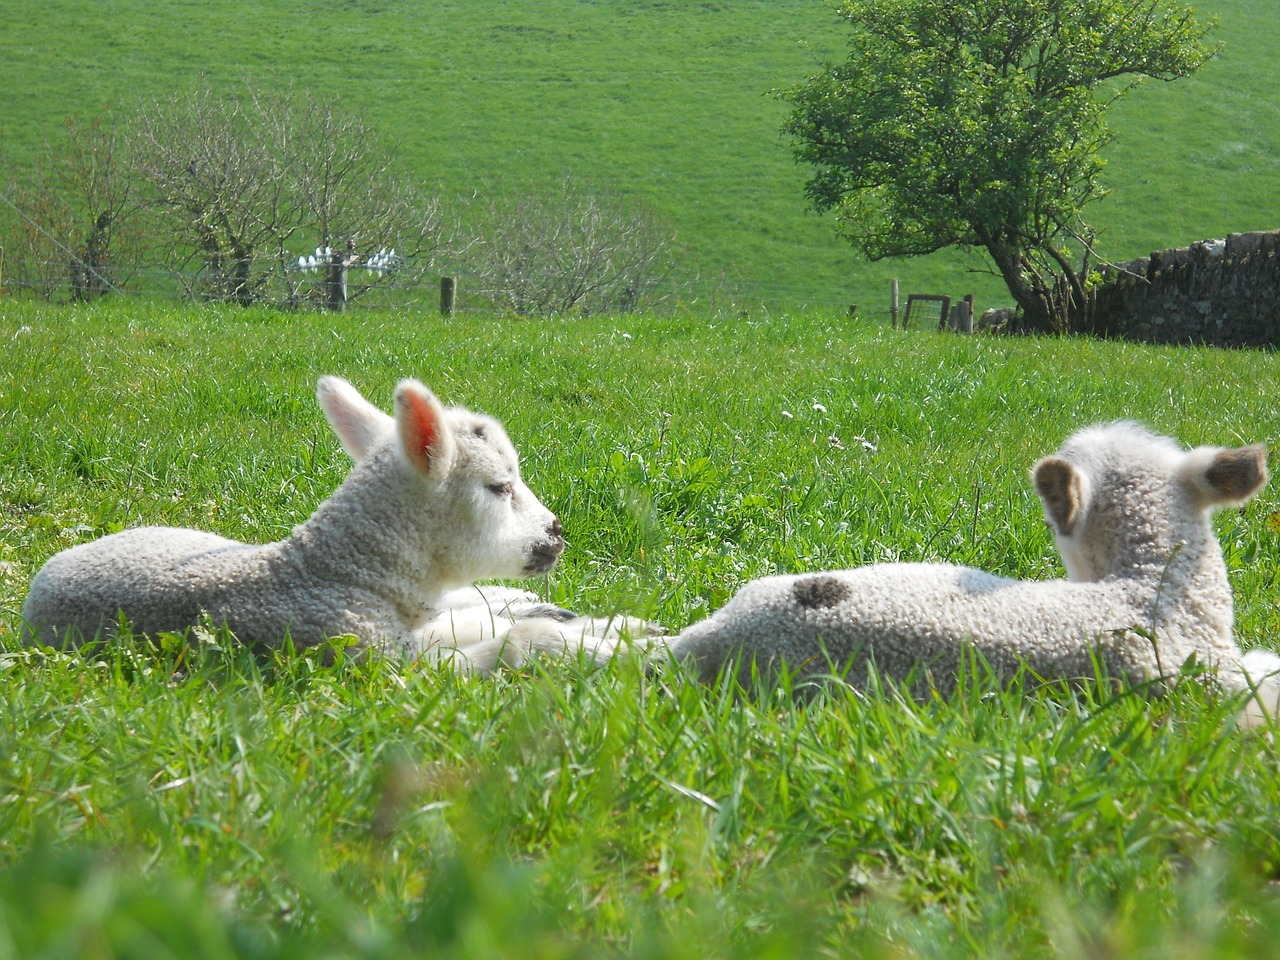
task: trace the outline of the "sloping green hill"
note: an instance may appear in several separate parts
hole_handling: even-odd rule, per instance
[[[283,82],[339,92],[387,133],[402,137],[406,154],[425,179],[451,194],[466,194],[491,179],[551,182],[568,174],[642,196],[669,217],[690,253],[683,269],[704,297],[730,290],[739,301],[886,308],[889,277],[901,276],[907,290],[979,294],[981,307],[1001,297],[998,283],[964,272],[983,263],[944,255],[908,263],[862,264],[835,235],[832,223],[806,211],[801,190],[806,170],[795,165],[778,129],[786,107],[768,94],[816,69],[818,58],[840,55],[844,30],[820,0],[442,0],[431,4],[392,0],[354,0],[323,6],[305,3],[49,0],[37,9],[8,3],[0,39],[0,143],[15,170],[31,162],[42,140],[58,137],[65,115],[127,110],[140,99],[194,87],[202,77],[233,90],[244,78],[258,85]],[[1280,63],[1280,23],[1271,0],[1211,0],[1202,13],[1221,17],[1222,56],[1191,81],[1144,87],[1118,110],[1109,179],[1117,193],[1097,210],[1105,253],[1124,258],[1201,238],[1280,225]]]

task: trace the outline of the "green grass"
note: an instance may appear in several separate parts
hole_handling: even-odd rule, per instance
[[[226,642],[154,650],[123,644],[97,661],[25,651],[16,644],[17,614],[31,574],[55,551],[130,524],[187,524],[254,541],[282,536],[340,481],[348,463],[310,395],[319,373],[342,373],[385,407],[397,377],[416,374],[446,399],[502,416],[523,454],[527,481],[563,519],[571,548],[538,591],[581,609],[639,611],[675,628],[702,616],[754,575],[882,561],[948,559],[1023,578],[1062,575],[1026,470],[1081,422],[1132,415],[1191,444],[1269,441],[1280,435],[1274,355],[1063,340],[958,338],[796,312],[725,322],[685,317],[520,321],[381,313],[343,317],[118,304],[63,311],[0,301],[0,703],[0,954],[20,956],[721,957],[1260,956],[1280,934],[1280,810],[1273,739],[1236,730],[1232,705],[1191,684],[1154,703],[1133,692],[1000,689],[979,677],[949,700],[911,704],[890,691],[836,691],[795,706],[781,686],[747,702],[664,665],[547,663],[478,680],[419,665],[286,656],[258,659]],[[1237,599],[1240,642],[1271,646],[1278,631],[1279,493],[1217,519]]]
[[[491,179],[554,185],[567,173],[645,198],[673,223],[688,253],[679,271],[701,303],[842,309],[856,301],[863,313],[887,313],[890,277],[902,277],[904,292],[976,293],[979,309],[1009,301],[981,262],[945,255],[894,263],[865,265],[835,235],[833,221],[806,212],[801,189],[807,172],[794,164],[778,128],[787,108],[768,93],[797,82],[844,47],[843,29],[820,0],[742,0],[685,4],[660,0],[506,0],[482,3],[357,0],[321,9],[305,3],[48,0],[37,16],[10,16],[0,37],[0,89],[17,92],[0,109],[0,145],[18,171],[34,161],[43,140],[56,142],[67,114],[126,113],[144,99],[208,82],[233,90],[247,78],[259,86],[285,82],[340,94],[388,136],[402,138],[407,162],[422,179],[450,196],[465,196]],[[1151,84],[1118,108],[1107,179],[1117,192],[1090,214],[1101,231],[1100,253],[1120,260],[1230,232],[1274,228],[1280,220],[1274,186],[1280,166],[1280,111],[1271,92],[1280,86],[1280,25],[1271,0],[1204,0],[1199,9],[1221,19],[1222,56],[1194,78],[1173,85]]]

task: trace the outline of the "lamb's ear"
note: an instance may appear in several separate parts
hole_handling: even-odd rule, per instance
[[[370,403],[344,378],[329,375],[321,377],[317,384],[317,398],[328,421],[348,454],[356,461],[362,460],[377,443],[385,438],[394,424],[391,417]]]
[[[405,380],[398,385],[395,395],[396,421],[403,451],[410,465],[424,475],[442,480],[452,468],[456,451],[456,442],[443,407],[432,392],[416,380]]]
[[[1044,507],[1046,519],[1058,534],[1068,536],[1073,534],[1084,513],[1088,495],[1087,478],[1069,461],[1055,457],[1045,457],[1033,467],[1033,476],[1036,488]]]
[[[1255,495],[1267,482],[1267,451],[1264,445],[1257,444],[1245,447],[1224,449],[1200,448],[1189,453],[1190,475],[1192,483],[1205,506],[1212,507],[1243,504]]]

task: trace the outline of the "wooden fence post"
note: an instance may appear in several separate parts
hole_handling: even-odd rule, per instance
[[[899,282],[897,278],[893,278],[891,285],[891,320],[892,328],[896,328],[898,323],[899,307]]]
[[[339,251],[334,251],[331,256],[326,275],[326,303],[328,310],[335,312],[344,312],[347,304],[347,276],[348,268],[343,254]]]
[[[442,316],[449,319],[454,315],[456,291],[456,277],[441,277],[440,286],[440,311]]]

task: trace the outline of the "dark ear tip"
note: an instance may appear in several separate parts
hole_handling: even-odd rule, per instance
[[[1250,446],[1225,450],[1216,455],[1205,472],[1205,479],[1213,490],[1226,502],[1247,500],[1267,483],[1267,450],[1264,445],[1256,444]]]
[[[1046,490],[1056,489],[1063,485],[1071,475],[1072,467],[1066,461],[1056,457],[1045,457],[1035,464],[1032,471],[1033,478],[1038,490],[1043,495]]]
[[[1037,463],[1033,469],[1033,475],[1038,493],[1044,506],[1046,518],[1058,534],[1071,536],[1080,517],[1083,498],[1080,482],[1076,469],[1070,462],[1057,457],[1046,457]]]

